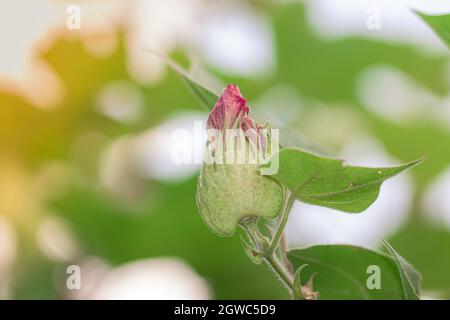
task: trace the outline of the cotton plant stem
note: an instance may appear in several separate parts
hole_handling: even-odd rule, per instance
[[[287,243],[285,234],[283,234],[280,240],[279,245],[279,250],[281,257],[281,258],[284,263],[284,264],[289,272],[289,273],[293,273],[293,269],[292,265],[287,256]]]
[[[287,259],[286,254],[286,247],[284,234],[284,230],[293,204],[295,200],[295,196],[290,192],[289,192],[286,203],[283,209],[278,226],[272,239],[268,251],[268,255],[266,258],[267,262],[278,275],[289,289],[292,290],[294,289],[293,284],[293,276],[291,272],[291,267],[290,263]],[[276,251],[279,244],[280,246],[280,251],[281,259],[283,260],[284,266],[280,263],[276,256]]]
[[[283,236],[285,227],[288,220],[289,214],[290,212],[295,199],[295,197],[290,191],[286,202],[286,203],[283,210],[278,226],[270,244],[269,251],[269,253],[273,254],[274,253],[281,238]]]
[[[256,248],[262,257],[283,282],[292,294],[294,288],[292,271],[290,263],[286,257],[286,248],[285,243],[279,243],[285,239],[283,239],[284,235],[284,231],[295,197],[292,193],[289,192],[282,212],[278,226],[272,239],[270,240],[260,235],[255,221],[252,221],[248,223],[242,223],[242,225],[252,240]],[[282,262],[280,262],[277,253],[277,249],[281,251],[281,256]]]
[[[289,271],[281,264],[276,256],[275,252],[270,253],[267,249],[260,252],[262,258],[266,261],[271,268],[279,277],[292,293],[293,291],[293,277]],[[255,233],[256,229],[256,225],[249,223],[251,224],[242,224],[242,225],[256,247],[258,244],[257,237]],[[268,248],[268,242],[266,247]]]
[[[273,255],[270,256],[265,257],[265,259],[274,271],[280,278],[287,287],[292,291],[293,291],[293,278],[291,274],[281,265],[277,258]]]

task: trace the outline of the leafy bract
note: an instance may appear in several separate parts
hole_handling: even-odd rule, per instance
[[[411,167],[420,163],[423,159],[400,165],[390,167],[370,168],[346,165],[342,160],[324,157],[295,148],[282,149],[277,155],[279,159],[279,170],[272,177],[293,192],[298,200],[307,203],[336,209],[347,212],[354,213],[360,212],[368,208],[377,198],[382,182]]]
[[[204,221],[214,233],[223,236],[232,236],[239,223],[243,218],[255,216],[256,217],[273,218],[277,216],[282,208],[284,196],[282,187],[275,181],[260,175],[257,165],[204,164],[199,177],[196,198],[199,211]]]

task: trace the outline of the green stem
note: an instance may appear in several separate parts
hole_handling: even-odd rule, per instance
[[[281,279],[286,286],[291,290],[293,290],[293,278],[291,274],[279,263],[278,259],[272,255],[270,255],[264,258],[267,262],[275,272]]]
[[[286,225],[295,197],[293,194],[289,192],[275,233],[271,241],[260,234],[255,220],[245,221],[241,221],[241,224],[252,240],[256,248],[261,256],[278,276],[286,286],[293,294],[294,286],[294,280],[287,263],[285,267],[278,259],[276,252],[280,240],[283,236]]]
[[[270,255],[272,255],[275,251],[278,244],[284,232],[285,227],[288,220],[289,214],[290,212],[295,199],[295,195],[288,191],[289,193],[287,200],[282,212],[278,226],[270,244],[269,251]]]
[[[289,262],[285,260],[285,266],[280,262],[277,256],[276,251],[281,238],[283,237],[284,231],[295,197],[291,192],[287,191],[288,192],[284,207],[280,217],[279,223],[272,240],[270,240],[260,234],[257,225],[256,220],[241,221],[241,225],[245,230],[254,244],[256,249],[264,260],[266,261],[271,268],[279,277],[289,290],[292,295],[294,289],[293,280],[293,276],[289,268]],[[286,252],[282,252],[283,258],[286,254]],[[284,251],[284,247],[280,250]]]
[[[260,241],[267,241],[257,235],[259,234],[255,223],[251,222],[249,223],[241,223],[242,226],[249,236],[254,244],[256,248],[263,249],[260,253],[263,258],[269,265],[272,269],[279,277],[286,286],[293,292],[293,278],[289,271],[284,268],[282,264],[278,260],[275,253],[271,253],[267,250],[268,246],[268,241],[266,245],[259,246]]]

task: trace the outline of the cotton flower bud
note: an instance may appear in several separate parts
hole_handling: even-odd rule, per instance
[[[207,224],[215,233],[225,236],[232,236],[239,222],[244,218],[257,217],[273,218],[277,216],[282,206],[283,200],[283,188],[274,180],[260,174],[260,166],[270,159],[270,128],[257,125],[249,115],[249,108],[246,100],[241,94],[236,85],[228,85],[216,103],[208,118],[207,127],[208,144],[205,159],[198,182],[197,203],[200,213]]]

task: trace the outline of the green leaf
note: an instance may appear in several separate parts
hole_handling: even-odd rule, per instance
[[[202,86],[193,80],[185,74],[179,72],[180,76],[191,90],[194,95],[202,102],[202,106],[206,108],[207,111],[209,111],[213,108],[215,104],[218,99],[218,96]]]
[[[420,273],[416,271],[414,267],[395,251],[393,247],[385,240],[382,240],[387,249],[395,261],[397,266],[398,271],[400,275],[404,294],[404,299],[411,300],[420,299],[419,297],[421,277]]]
[[[207,89],[191,78],[191,77],[188,73],[184,68],[168,57],[158,52],[151,50],[147,50],[148,52],[157,56],[165,62],[179,75],[186,85],[190,88],[192,92],[201,102],[203,107],[208,111],[209,111],[213,108],[215,104],[218,99],[217,95],[211,91]]]
[[[303,264],[308,264],[308,268],[303,268],[302,273],[302,277],[306,278],[310,277],[317,271],[317,275],[314,280],[314,289],[320,293],[321,299],[408,299],[413,298],[405,292],[402,282],[401,274],[399,272],[395,260],[385,254],[359,247],[346,245],[320,245],[302,249],[289,251],[288,257],[295,269],[302,268]],[[376,281],[374,277],[379,277],[379,286],[376,285]],[[411,268],[412,273],[413,272],[417,278],[417,272]]]
[[[450,14],[442,15],[427,15],[416,11],[416,14],[420,17],[421,17],[423,21],[427,23],[440,38],[450,47]]]
[[[279,169],[277,173],[271,176],[293,192],[299,200],[308,203],[327,207],[353,213],[361,212],[366,209],[376,200],[382,182],[409,168],[421,163],[423,159],[392,167],[370,168],[345,165],[341,159],[328,158],[316,155],[299,149],[290,148],[281,150],[278,154],[279,158]]]

